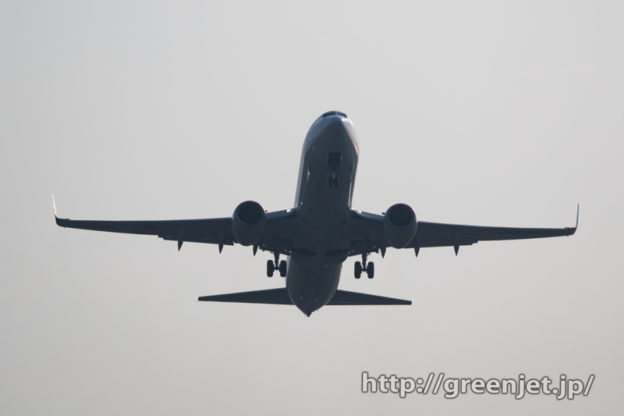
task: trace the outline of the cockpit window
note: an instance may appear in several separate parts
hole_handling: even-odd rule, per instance
[[[324,113],[323,113],[321,117],[334,116],[340,116],[346,118],[347,118],[347,115],[345,113],[338,111],[328,111]]]

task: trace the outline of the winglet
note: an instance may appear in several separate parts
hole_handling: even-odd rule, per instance
[[[57,209],[55,202],[54,196],[52,193],[51,198],[52,196],[52,202],[55,218],[58,218]]]
[[[58,217],[58,214],[56,205],[53,193],[52,196],[52,203],[54,212],[55,220],[56,224],[64,227],[66,222],[67,222],[67,219],[62,219]]]
[[[578,227],[579,219],[580,204],[578,202],[577,204],[577,209],[575,226],[573,227],[568,227],[568,229],[570,233],[569,235],[571,235],[575,233]]]

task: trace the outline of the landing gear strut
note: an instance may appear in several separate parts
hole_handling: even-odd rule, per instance
[[[367,253],[362,253],[362,263],[356,261],[354,265],[354,277],[358,280],[361,276],[361,272],[365,272],[370,280],[374,277],[374,262],[367,262]]]
[[[287,269],[287,264],[285,260],[279,261],[279,253],[275,252],[274,255],[275,261],[267,260],[267,277],[272,277],[275,270],[279,271],[281,277],[286,277]]]

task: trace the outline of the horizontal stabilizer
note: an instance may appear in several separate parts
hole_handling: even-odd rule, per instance
[[[215,295],[207,296],[198,297],[198,301],[234,302],[245,303],[274,304],[286,304],[291,305],[292,303],[288,295],[286,288],[278,288],[274,289],[252,291]]]
[[[243,292],[215,295],[198,297],[198,301],[234,302],[243,303],[274,304],[292,304],[288,295],[286,288],[279,288],[275,289]],[[337,290],[334,296],[326,305],[409,305],[413,302],[407,300],[347,291]]]
[[[369,294],[346,291],[341,290],[337,290],[334,296],[326,305],[411,305],[411,300],[406,300]]]

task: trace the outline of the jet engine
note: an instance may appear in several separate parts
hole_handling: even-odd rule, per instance
[[[415,214],[410,206],[402,203],[398,203],[391,206],[386,212],[383,220],[386,242],[391,246],[395,248],[402,248],[407,246],[412,241],[416,234],[417,230],[417,222]]]
[[[246,201],[239,204],[234,211],[232,218],[232,232],[236,242],[246,246],[257,243],[265,229],[266,221],[265,212],[260,204],[254,201]]]

